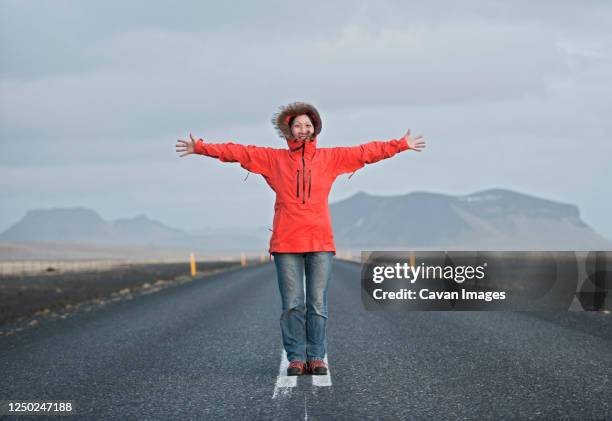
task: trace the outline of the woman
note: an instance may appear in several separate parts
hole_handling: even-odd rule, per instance
[[[251,146],[229,143],[215,144],[196,139],[190,134],[190,140],[177,140],[176,149],[182,157],[194,153],[216,158],[223,162],[236,162],[249,171],[262,175],[276,194],[274,220],[269,252],[274,257],[282,303],[282,314],[280,320],[283,342],[289,362],[287,375],[301,375],[307,372],[317,375],[326,375],[328,370],[324,360],[326,352],[327,292],[332,270],[332,258],[336,253],[328,205],[328,196],[333,183],[338,176],[345,173],[353,173],[364,166],[392,156],[399,152],[410,149],[420,152],[426,145],[421,136],[412,139],[409,129],[401,139],[384,142],[376,141],[353,147],[317,148],[317,139],[322,127],[320,115],[313,105],[297,102],[281,108],[272,120],[280,136],[286,140],[289,149]]]

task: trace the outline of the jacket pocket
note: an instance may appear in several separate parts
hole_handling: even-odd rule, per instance
[[[296,197],[300,198],[299,197],[299,169],[297,170],[296,181]]]

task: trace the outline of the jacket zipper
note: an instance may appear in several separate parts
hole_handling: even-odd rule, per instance
[[[310,200],[311,186],[311,167],[309,170],[309,182],[308,193],[308,197]]]
[[[297,170],[296,183],[296,197],[300,198],[299,197],[299,169]]]
[[[303,165],[302,180],[303,181],[302,190],[303,194],[302,195],[303,200],[302,201],[303,205],[305,202],[305,160],[304,156],[305,148],[306,147],[302,148],[302,161]]]

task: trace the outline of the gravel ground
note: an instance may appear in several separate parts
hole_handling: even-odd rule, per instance
[[[0,336],[38,324],[44,318],[65,318],[67,313],[93,305],[103,305],[108,302],[129,299],[134,296],[153,292],[166,287],[192,281],[201,277],[228,270],[240,268],[240,262],[207,262],[206,269],[201,271],[193,279],[189,273],[189,265],[176,263],[127,265],[113,270],[76,272],[57,274],[44,274],[33,276],[14,276],[0,278]]]

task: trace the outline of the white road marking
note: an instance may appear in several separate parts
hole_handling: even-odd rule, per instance
[[[277,378],[272,398],[275,399],[279,394],[286,395],[291,392],[291,388],[296,387],[297,383],[297,376],[287,376],[287,370],[289,363],[287,359],[286,353],[284,348],[281,353],[281,360],[279,369],[279,373]]]
[[[325,355],[324,360],[326,364],[328,367],[328,371],[327,375],[312,375],[312,382],[313,386],[320,387],[328,387],[332,386],[331,373],[329,367],[329,365],[327,355]]]

